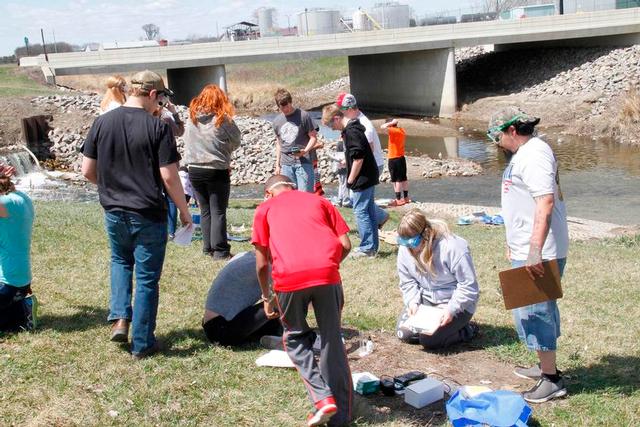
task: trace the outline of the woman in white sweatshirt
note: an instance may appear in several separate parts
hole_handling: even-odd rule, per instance
[[[397,335],[402,341],[421,344],[427,350],[439,349],[470,340],[477,334],[477,326],[470,321],[475,311],[479,295],[479,289],[468,243],[460,237],[451,233],[443,221],[435,220],[429,221],[421,210],[413,209],[402,218],[398,227],[398,237],[399,249],[397,261],[399,280],[404,306],[396,327]],[[420,306],[432,306],[442,310],[431,317],[438,328],[430,334],[419,326],[405,324],[408,319],[420,311],[428,311]]]

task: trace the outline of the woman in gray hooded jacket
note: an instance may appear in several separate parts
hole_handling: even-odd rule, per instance
[[[404,309],[399,317],[396,332],[398,337],[403,341],[413,343],[419,342],[428,351],[447,347],[457,343],[470,341],[477,333],[477,326],[470,321],[475,311],[479,296],[479,288],[473,263],[467,242],[459,236],[451,233],[444,221],[428,220],[420,209],[412,209],[402,218],[398,227],[398,239],[399,247],[397,263],[400,288],[404,304]],[[420,311],[430,312],[429,330],[423,330],[417,325],[407,326],[409,318],[415,315]]]
[[[226,212],[230,193],[230,167],[232,152],[239,147],[241,140],[241,133],[233,120],[234,110],[226,95],[218,86],[211,84],[205,87],[198,96],[190,102],[190,119],[186,124],[184,138],[185,143],[184,162],[188,164],[189,177],[201,211],[201,225],[203,237],[203,252],[215,259],[226,259],[230,257],[230,246],[227,240]]]

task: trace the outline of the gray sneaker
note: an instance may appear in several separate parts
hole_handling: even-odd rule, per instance
[[[539,364],[533,366],[528,368],[520,367],[516,367],[513,372],[517,376],[521,378],[537,380],[541,378],[542,372]]]
[[[349,258],[375,258],[376,256],[376,252],[366,252],[356,249],[349,254]]]
[[[543,403],[553,399],[563,397],[567,395],[567,391],[564,383],[564,379],[560,378],[558,382],[554,383],[544,376],[541,377],[533,388],[523,394],[524,400],[530,403]]]

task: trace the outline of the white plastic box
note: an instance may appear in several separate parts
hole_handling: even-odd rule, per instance
[[[444,384],[441,382],[432,378],[426,378],[412,384],[405,389],[405,403],[419,409],[444,398]]]

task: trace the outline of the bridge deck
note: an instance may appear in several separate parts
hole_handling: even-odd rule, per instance
[[[60,75],[139,70],[144,68],[161,69],[184,68],[224,64],[315,57],[364,55],[492,44],[520,43],[596,37],[640,33],[640,8],[634,8],[587,13],[498,21],[453,24],[399,29],[300,37],[265,38],[253,41],[208,43],[200,44],[55,54],[50,54],[48,65],[43,55],[20,64],[47,66]]]

